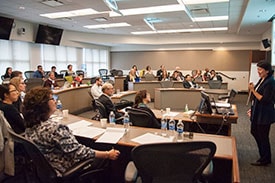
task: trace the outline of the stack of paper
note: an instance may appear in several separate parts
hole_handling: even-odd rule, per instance
[[[169,138],[163,137],[159,135],[156,135],[151,133],[148,133],[144,134],[133,139],[130,140],[138,143],[141,144],[159,143],[170,142],[174,141],[173,140],[173,138]]]
[[[124,134],[125,132],[125,128],[117,128],[107,127],[106,131],[105,132],[100,138],[96,140],[96,142],[105,143],[107,143],[116,144]]]

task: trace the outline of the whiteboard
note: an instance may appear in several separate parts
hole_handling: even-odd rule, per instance
[[[259,76],[257,70],[257,63],[251,63],[250,76],[249,82],[253,82],[254,84],[254,85],[258,82],[259,78]]]

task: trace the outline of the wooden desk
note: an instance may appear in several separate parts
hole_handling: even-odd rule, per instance
[[[90,109],[91,109],[91,99],[88,93],[88,91],[90,88],[90,86],[86,85],[82,85],[79,87],[73,87],[57,90],[53,90],[53,93],[59,96],[60,101],[61,100],[63,107],[63,109],[68,109],[70,114],[78,114],[86,111]]]
[[[113,103],[117,103],[121,101],[120,100],[124,99],[129,101],[133,101],[134,103],[135,96],[137,92],[138,91],[122,91],[124,92],[120,92],[119,94],[114,94],[111,98],[113,102]]]
[[[114,87],[117,91],[118,88],[120,91],[124,91],[124,81],[126,78],[126,76],[115,76],[114,79]]]
[[[137,91],[146,89],[149,92],[152,99],[155,99],[155,88],[161,88],[160,81],[142,81],[138,82],[128,82],[128,89],[131,90]],[[173,88],[183,88],[183,86],[182,81],[173,81],[174,85],[173,84]],[[199,82],[198,85],[201,86],[206,89],[209,89],[208,82]],[[222,85],[221,89],[227,89],[228,87],[228,83],[223,82]]]
[[[213,177],[216,182],[224,182],[222,183],[232,182],[236,183],[240,182],[239,171],[238,159],[237,154],[235,137],[231,137],[205,134],[195,133],[193,139],[186,139],[186,141],[211,141],[215,143],[217,147],[213,162],[214,164],[214,172]],[[116,148],[120,146],[128,148],[129,152],[121,152],[121,156],[125,156],[127,154],[129,158],[130,156],[131,149],[139,144],[130,140],[143,134],[148,133],[160,134],[160,130],[151,128],[134,127],[132,126],[129,132],[124,135],[119,141]],[[100,122],[82,118],[74,115],[69,115],[69,117],[61,121],[65,124],[73,123],[80,120],[84,120],[92,122],[94,127],[100,127]],[[117,161],[117,165],[123,166],[121,162],[126,160],[120,157]],[[126,163],[122,168],[123,170],[119,173],[123,174],[126,166],[128,162],[122,162]],[[117,171],[118,167],[113,167],[115,168],[111,170]],[[116,125],[116,127],[122,127],[122,125]],[[99,137],[97,137],[92,140],[95,140]],[[105,146],[109,146],[106,143]],[[119,175],[123,177],[125,175]]]

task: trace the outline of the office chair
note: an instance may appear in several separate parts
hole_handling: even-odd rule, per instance
[[[132,156],[134,163],[141,178],[143,183],[149,183],[153,182],[164,183],[170,182],[193,183],[197,183],[204,180],[203,175],[204,170],[208,166],[214,155],[216,151],[216,146],[213,142],[203,141],[193,141],[191,142],[169,143],[150,144],[146,144],[138,146],[132,149]]]
[[[87,91],[89,95],[91,98],[91,106],[94,111],[95,111],[96,107],[95,100],[91,92],[91,88],[88,88]]]
[[[63,75],[63,79],[65,77],[67,70],[60,70],[60,74]]]
[[[221,89],[221,87],[222,81],[218,80],[209,80],[208,83],[210,89]]]
[[[145,81],[151,81],[155,80],[155,76],[152,74],[148,74],[148,73],[144,75]]]
[[[44,86],[44,80],[41,78],[27,78],[29,79],[25,79],[25,81],[24,81],[26,85],[26,91],[28,91],[33,88],[37,86]]]
[[[24,74],[26,78],[26,79],[33,78],[34,72],[36,71],[25,71]]]
[[[123,71],[121,70],[117,70],[117,76],[123,76]]]
[[[24,158],[23,165],[26,169],[28,171],[26,176],[31,176],[30,179],[40,183],[59,182],[73,183],[74,182],[84,182],[88,179],[93,178],[93,179],[97,178],[101,178],[101,173],[103,173],[104,169],[97,169],[93,170],[89,168],[93,166],[91,165],[93,161],[92,159],[88,159],[80,162],[63,173],[61,177],[58,177],[54,169],[46,159],[44,156],[34,143],[26,139],[22,136],[16,133],[9,129],[8,132],[11,136],[14,141],[17,145],[20,145],[21,149],[24,153]],[[27,183],[30,180],[26,180]]]
[[[77,76],[81,74],[82,74],[84,78],[84,71],[82,70],[76,70],[75,72]]]
[[[97,100],[95,100],[95,105],[102,118],[108,118],[108,115],[104,105],[99,101]]]
[[[218,96],[218,99],[221,100],[225,99],[225,101],[223,102],[232,103],[233,100],[238,92],[236,90],[232,89],[231,88],[229,95],[222,95]]]
[[[174,84],[172,81],[168,80],[166,81],[162,81],[160,82],[161,86],[161,88],[172,88]]]
[[[154,123],[155,122],[152,115],[148,112],[141,109],[133,108],[126,108],[126,110],[128,113],[130,117],[130,121],[134,127],[135,126],[145,127],[152,128],[157,128],[161,127],[159,125]]]
[[[106,69],[100,69],[98,70],[100,75],[100,76],[104,82],[108,80],[109,78],[110,77],[106,74],[108,74],[108,70]]]
[[[2,82],[3,81],[5,80],[4,75],[1,75]]]

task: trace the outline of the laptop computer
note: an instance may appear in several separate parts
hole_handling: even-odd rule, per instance
[[[219,107],[217,106],[214,98],[212,98],[214,104],[214,108],[217,114],[222,114],[222,115],[226,114],[230,115],[234,115],[234,112],[231,106],[231,104],[229,108],[221,107]]]

